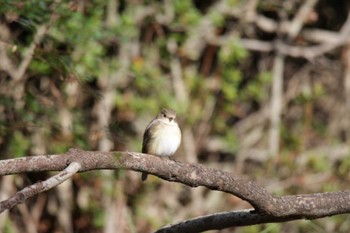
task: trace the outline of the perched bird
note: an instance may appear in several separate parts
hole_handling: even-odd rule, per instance
[[[165,108],[161,110],[161,111],[147,126],[143,136],[142,153],[150,154],[158,156],[171,156],[175,153],[179,146],[181,141],[181,133],[180,129],[176,120],[176,113],[174,110]],[[142,175],[142,181],[146,180],[148,174],[143,172]]]

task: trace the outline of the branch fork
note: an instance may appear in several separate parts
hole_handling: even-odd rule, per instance
[[[240,226],[270,222],[279,222],[300,219],[314,219],[339,214],[350,213],[350,190],[344,191],[298,195],[283,196],[279,197],[273,195],[253,181],[244,176],[234,175],[230,173],[202,165],[162,159],[156,156],[133,152],[117,151],[113,152],[85,151],[77,149],[70,149],[67,153],[54,155],[42,155],[4,160],[0,160],[0,175],[7,175],[28,172],[51,171],[60,171],[58,174],[46,180],[32,185],[18,192],[8,199],[0,202],[0,212],[9,209],[31,197],[54,187],[73,176],[74,174],[91,170],[108,169],[124,169],[148,173],[168,181],[182,183],[191,187],[204,186],[210,189],[225,192],[237,196],[251,204],[255,209],[251,209],[217,214],[197,218],[162,228],[157,232],[185,232],[183,227],[188,227],[192,224],[203,222],[203,219],[216,219],[215,223],[201,225],[206,229],[222,229],[222,226]],[[167,231],[171,229],[176,229],[180,227],[181,231]]]

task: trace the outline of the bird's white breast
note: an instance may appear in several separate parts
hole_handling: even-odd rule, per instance
[[[157,126],[158,129],[154,131],[154,136],[153,140],[154,140],[150,149],[153,153],[151,154],[154,154],[158,156],[170,156],[174,154],[178,148],[180,144],[181,140],[181,133],[179,128],[177,124],[164,124],[164,123]]]

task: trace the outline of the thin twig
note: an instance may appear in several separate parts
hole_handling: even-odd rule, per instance
[[[34,53],[34,52],[38,45],[40,43],[47,32],[49,28],[49,24],[44,24],[39,26],[33,40],[25,53],[21,62],[16,71],[12,77],[15,81],[18,81],[23,78],[24,75],[29,65],[32,60]]]
[[[23,189],[12,196],[6,200],[0,202],[0,213],[7,209],[10,209],[16,205],[22,203],[29,198],[32,197],[37,194],[48,190],[60,184],[64,181],[68,179],[78,172],[81,168],[80,164],[76,162],[72,162],[69,166],[62,171],[56,175],[42,182],[38,182]]]
[[[275,156],[279,153],[279,144],[280,134],[279,134],[281,118],[282,106],[283,82],[284,64],[285,56],[277,53],[275,56],[273,68],[273,75],[272,92],[271,96],[270,115],[270,122],[271,120],[269,139],[269,149],[270,155]]]

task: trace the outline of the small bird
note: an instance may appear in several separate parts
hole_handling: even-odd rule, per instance
[[[161,110],[161,111],[147,126],[143,136],[142,153],[150,154],[162,157],[163,156],[171,156],[175,153],[179,146],[181,141],[181,133],[180,129],[176,120],[176,113],[174,110],[165,108]],[[146,181],[148,173],[142,172],[142,181]]]

